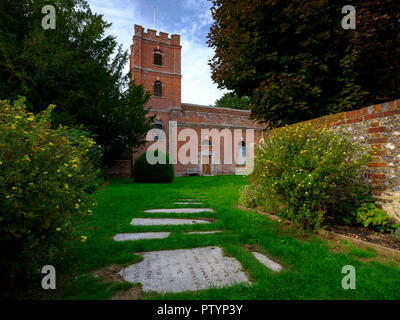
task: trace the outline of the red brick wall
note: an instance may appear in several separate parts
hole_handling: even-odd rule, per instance
[[[232,109],[218,108],[212,108],[201,106],[195,106],[195,111],[191,110],[192,104],[189,108],[188,104],[184,109],[172,109],[168,111],[160,112],[155,113],[163,124],[163,131],[165,132],[167,141],[167,152],[169,152],[169,121],[176,121],[177,125],[177,133],[186,128],[190,128],[196,131],[198,139],[198,151],[201,152],[201,129],[216,129],[220,132],[224,129],[230,129],[232,139],[231,143],[233,148],[234,136],[234,129],[241,129],[244,140],[246,143],[246,129],[254,129],[254,141],[258,141],[262,137],[262,133],[266,126],[259,125],[249,119],[250,112]],[[233,164],[225,164],[224,153],[224,139],[220,138],[220,164],[212,163],[212,174],[235,174],[237,165]],[[176,176],[187,175],[187,168],[197,168],[199,173],[201,173],[201,162],[195,165],[191,164],[185,165],[178,163],[174,165]],[[134,160],[147,149],[153,142],[147,142],[145,146],[133,155]],[[178,141],[178,149],[187,142],[184,141]],[[210,149],[210,151],[216,154],[215,150]],[[234,161],[234,156],[232,153],[232,161]]]

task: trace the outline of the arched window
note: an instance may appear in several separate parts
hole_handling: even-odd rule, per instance
[[[156,130],[157,129],[163,130],[162,129],[163,126],[161,121],[160,120],[156,120],[155,123]]]
[[[245,165],[246,163],[246,143],[243,141],[241,141],[238,146],[238,164],[241,165]]]
[[[162,55],[161,51],[157,49],[153,52],[154,56],[154,65],[162,66]]]
[[[202,146],[211,146],[212,145],[211,140],[207,139],[206,139],[202,141]]]
[[[161,97],[162,95],[162,85],[161,81],[158,80],[154,82],[154,96],[156,96]]]
[[[159,139],[159,134],[158,130],[162,130],[163,126],[161,121],[159,119],[155,121],[154,125],[157,130],[156,132],[157,132],[155,136],[154,137],[154,141],[158,141]]]

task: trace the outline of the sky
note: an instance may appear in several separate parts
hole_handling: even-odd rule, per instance
[[[147,28],[153,29],[154,6],[156,9],[156,20],[155,29],[170,34],[181,34],[182,64],[181,68],[182,76],[182,102],[205,105],[214,105],[216,100],[228,91],[218,89],[216,84],[211,80],[211,72],[208,62],[214,55],[214,50],[206,44],[208,31],[213,21],[210,10],[211,2],[206,0],[87,0],[93,12],[104,15],[104,20],[113,24],[106,33],[116,36],[117,40],[125,50],[129,50],[134,32],[134,24],[142,25],[147,31]],[[130,69],[127,63],[126,72]]]

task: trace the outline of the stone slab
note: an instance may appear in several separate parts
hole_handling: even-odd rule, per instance
[[[142,226],[163,225],[189,225],[201,223],[210,223],[210,221],[199,219],[186,219],[154,218],[135,218],[131,221],[130,225]]]
[[[188,198],[190,199],[178,199],[181,201],[201,201],[198,199],[192,199]]]
[[[152,213],[196,213],[209,212],[213,212],[213,210],[209,208],[175,208],[171,209],[156,209],[146,210],[143,212]]]
[[[195,231],[193,232],[189,232],[186,234],[210,234],[219,233],[223,231]]]
[[[279,264],[273,261],[264,255],[260,253],[256,252],[252,252],[253,256],[261,263],[270,269],[275,272],[279,272],[282,270],[282,266]]]
[[[241,271],[241,264],[234,258],[224,256],[221,248],[212,246],[200,248],[171,250],[147,252],[142,254],[144,260],[121,270],[119,274],[127,281],[133,283],[141,282],[144,293],[145,292],[153,291],[161,293],[190,291],[194,291],[206,289],[214,287],[222,287],[242,283],[250,283],[245,273]]]
[[[183,205],[194,204],[199,205],[203,203],[201,202],[174,202],[174,204]]]
[[[115,235],[114,238],[115,241],[129,241],[133,240],[152,239],[160,239],[167,238],[170,234],[170,232],[147,232],[143,233],[123,233]]]

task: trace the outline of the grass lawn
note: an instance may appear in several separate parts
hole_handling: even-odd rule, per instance
[[[114,179],[94,193],[99,204],[92,216],[87,219],[85,227],[91,230],[81,232],[88,237],[87,241],[74,248],[72,257],[68,262],[67,272],[58,274],[57,290],[45,298],[80,299],[109,299],[120,290],[125,290],[137,285],[121,282],[108,282],[93,276],[92,271],[111,265],[125,266],[141,260],[140,256],[133,253],[146,251],[215,246],[222,247],[226,255],[234,256],[242,265],[253,286],[237,285],[231,287],[173,294],[143,294],[140,299],[400,299],[400,267],[398,263],[381,259],[371,250],[364,251],[343,244],[343,250],[335,253],[329,248],[329,243],[315,237],[308,237],[302,240],[280,229],[279,224],[255,213],[237,210],[238,189],[246,182],[242,176],[217,176],[213,177],[188,177],[176,178],[172,184],[137,184],[128,179]],[[179,226],[156,226],[136,227],[129,225],[133,217],[176,217],[195,218],[207,217],[217,219],[211,224],[203,224]],[[153,214],[141,212],[145,209],[178,207],[172,203],[182,198],[204,199],[203,207],[214,208],[215,213],[184,214]],[[165,239],[116,242],[111,238],[118,232],[172,231],[170,237]],[[253,245],[283,266],[284,270],[279,273],[274,273],[258,262],[246,248],[246,245]],[[341,281],[344,276],[341,271],[344,265],[353,265],[356,269],[357,275],[356,290],[342,290]],[[183,232],[193,230],[224,230],[222,234],[188,235]]]

